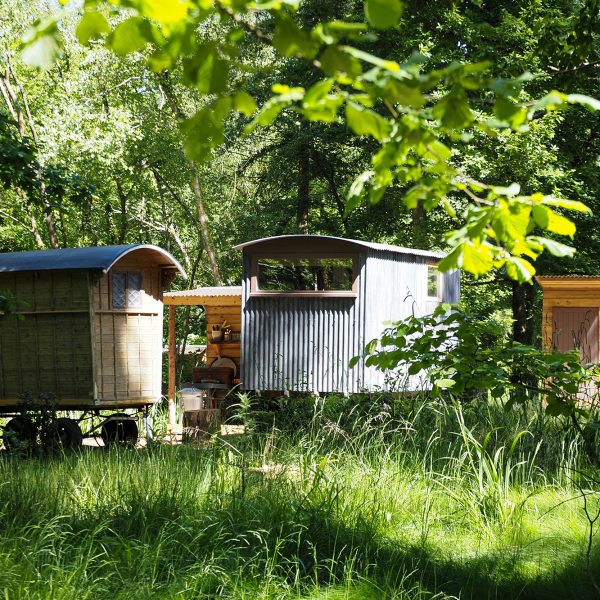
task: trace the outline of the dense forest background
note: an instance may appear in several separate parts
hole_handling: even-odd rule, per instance
[[[420,206],[409,211],[401,201],[407,188],[396,183],[376,206],[365,203],[347,214],[344,200],[353,179],[367,167],[376,142],[353,134],[344,124],[305,122],[295,112],[284,112],[272,127],[244,135],[245,116],[232,117],[227,125],[223,144],[202,165],[185,158],[179,124],[211,99],[183,85],[183,70],[150,72],[141,52],[121,57],[93,42],[87,49],[76,40],[77,16],[67,10],[59,24],[65,45],[56,65],[43,72],[26,66],[20,61],[19,46],[33,20],[57,9],[53,2],[1,1],[0,8],[0,251],[102,244],[155,243],[169,250],[183,262],[190,276],[182,287],[239,283],[241,263],[233,244],[261,237],[299,232],[334,235],[444,251],[443,233],[461,224],[442,211],[426,213]],[[600,61],[598,53],[598,4],[595,0],[458,1],[408,1],[399,27],[362,40],[362,47],[378,56],[404,61],[416,50],[427,57],[426,69],[441,67],[453,61],[491,61],[492,76],[508,78],[530,73],[524,92],[534,98],[554,89],[600,97]],[[472,178],[494,185],[518,180],[526,194],[539,190],[585,202],[595,214],[577,216],[576,256],[572,259],[539,258],[536,267],[539,274],[599,273],[600,240],[596,231],[600,184],[598,171],[600,115],[575,106],[566,112],[542,113],[525,132],[500,132],[495,138],[477,133],[461,142],[461,153],[453,158]],[[528,343],[536,338],[536,287],[517,284],[499,274],[477,281],[463,277],[463,301],[509,323],[512,310],[515,338]],[[280,82],[308,87],[319,78],[315,68],[302,60],[280,57],[271,46],[250,37],[245,43],[234,78],[245,81],[246,89],[260,102],[269,98],[272,85]],[[306,27],[329,19],[363,20],[363,2],[339,0],[307,0],[295,16]],[[216,20],[197,34],[208,40],[239,34],[234,28]],[[474,107],[487,112],[486,97],[472,98]],[[267,34],[272,23],[260,24]]]

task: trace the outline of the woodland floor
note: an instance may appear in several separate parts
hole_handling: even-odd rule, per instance
[[[80,452],[57,456],[17,457],[2,453],[0,460],[0,586],[6,598],[318,598],[493,598],[506,599],[571,598],[580,600],[598,597],[585,566],[589,524],[582,509],[579,487],[594,491],[577,443],[560,424],[546,422],[540,414],[507,413],[488,405],[457,407],[427,403],[391,404],[387,400],[297,399],[275,414],[248,411],[243,417],[249,428],[245,435],[213,438],[199,447],[151,443],[146,448],[111,450],[85,446]],[[594,541],[590,572],[600,574],[600,549]],[[590,512],[599,507],[595,495],[589,499]]]

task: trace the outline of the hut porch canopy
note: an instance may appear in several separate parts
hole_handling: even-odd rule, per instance
[[[222,287],[204,287],[188,290],[176,291],[165,293],[163,299],[165,305],[172,306],[188,306],[192,305],[199,306],[241,306],[241,300],[242,290],[241,286],[224,286]]]

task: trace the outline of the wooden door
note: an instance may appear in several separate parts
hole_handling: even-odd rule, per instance
[[[595,307],[553,307],[553,347],[560,351],[579,350],[581,360],[584,364],[597,363],[599,358],[599,322],[598,317],[599,309]],[[598,398],[598,387],[596,382],[591,381],[586,384],[581,384],[577,396],[579,403],[590,406],[596,405]]]
[[[599,356],[599,335],[598,308],[592,307],[553,307],[553,348],[563,352],[575,349],[579,349],[581,360],[585,363],[597,363]]]

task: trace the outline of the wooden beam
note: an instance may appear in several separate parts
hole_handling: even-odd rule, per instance
[[[163,298],[164,304],[170,306],[241,306],[241,296],[224,296],[220,297],[194,296],[195,295],[185,296],[181,295],[177,296],[168,296],[166,293]]]
[[[168,404],[169,424],[170,428],[176,425],[176,409],[175,398],[176,394],[175,390],[176,380],[176,348],[175,325],[176,307],[172,304],[169,308],[169,318],[168,333],[169,337],[168,344],[169,359],[168,378]]]

